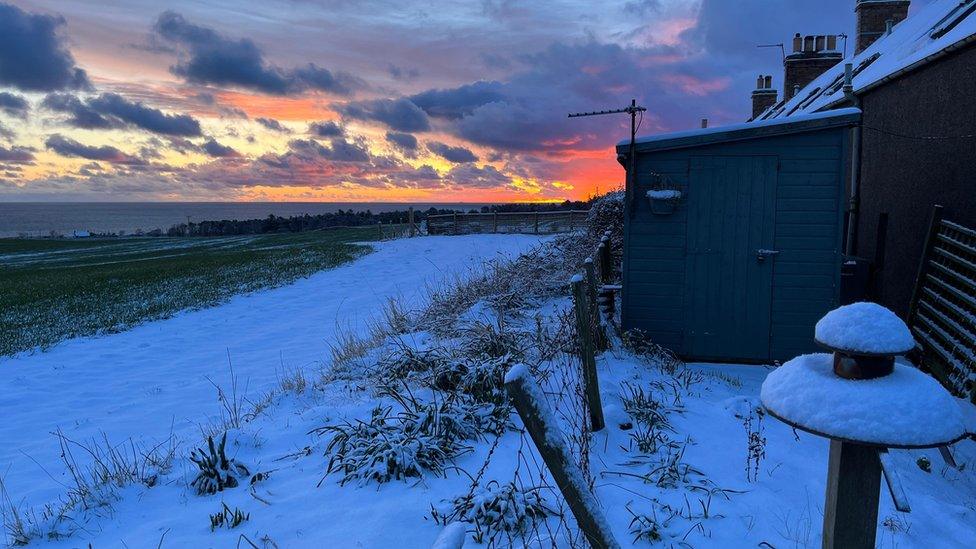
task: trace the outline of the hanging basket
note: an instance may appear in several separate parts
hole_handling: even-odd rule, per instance
[[[647,192],[647,196],[650,203],[652,213],[656,215],[669,215],[675,212],[682,196],[681,191],[670,189],[664,190],[652,190]]]

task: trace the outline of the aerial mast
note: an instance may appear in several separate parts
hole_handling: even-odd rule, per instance
[[[636,99],[632,99],[630,106],[620,109],[574,113],[570,113],[567,117],[572,118],[624,113],[630,114],[631,120],[631,129],[629,151],[629,157],[630,169],[628,170],[628,178],[625,197],[631,212],[633,201],[630,195],[636,184],[636,133],[639,126],[638,119],[639,114],[643,119],[643,114],[647,109],[642,106],[637,106]]]

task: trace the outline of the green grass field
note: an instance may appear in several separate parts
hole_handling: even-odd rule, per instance
[[[182,310],[216,305],[235,294],[281,285],[352,260],[368,252],[370,247],[354,243],[377,239],[376,229],[353,228],[296,233],[205,238],[129,238],[78,240],[0,239],[0,356],[49,346],[68,338],[121,331],[148,320],[164,318]]]

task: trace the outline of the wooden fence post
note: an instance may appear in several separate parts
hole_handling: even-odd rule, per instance
[[[415,231],[416,229],[415,225],[414,210],[411,205],[408,210],[409,235],[411,238],[415,236]]]
[[[591,318],[587,308],[587,302],[583,286],[583,277],[577,274],[572,281],[572,288],[580,347],[584,378],[584,387],[590,414],[592,431],[601,431],[605,426],[595,361],[595,353],[591,328]]]
[[[454,234],[455,235],[459,234],[458,216],[457,212],[453,212],[453,216]]]
[[[585,486],[581,469],[572,458],[565,443],[565,439],[541,391],[525,365],[520,364],[512,367],[505,377],[505,386],[514,406],[546,464],[557,486],[560,490],[590,546],[596,549],[615,549],[620,547],[614,537],[595,497]]]
[[[378,236],[379,240],[383,240],[383,231],[382,222],[378,220],[377,228],[378,226]]]
[[[584,263],[584,267],[587,289],[587,296],[588,300],[587,305],[591,326],[595,328],[594,343],[597,349],[602,351],[608,349],[609,342],[601,319],[597,289],[598,282],[595,273],[594,262],[592,258],[587,258]]]
[[[497,233],[498,231],[498,212],[496,211],[494,212],[493,213],[493,233]]]
[[[613,268],[611,251],[610,246],[610,236],[605,233],[601,240],[600,251],[601,277],[601,282],[605,284],[612,282],[613,276]]]

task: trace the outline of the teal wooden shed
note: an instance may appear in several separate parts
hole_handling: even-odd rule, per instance
[[[773,122],[762,122],[642,138],[636,144],[636,180],[628,176],[628,202],[625,213],[621,319],[624,329],[637,329],[687,359],[744,362],[784,360],[818,350],[813,339],[815,321],[838,304],[846,206],[850,129],[860,123],[860,111],[849,109]],[[618,159],[629,168],[629,141],[618,144]]]

